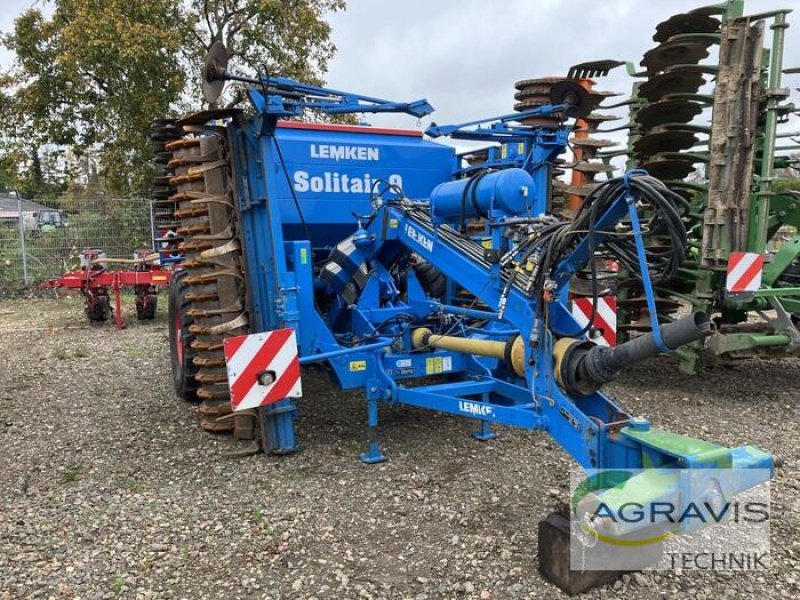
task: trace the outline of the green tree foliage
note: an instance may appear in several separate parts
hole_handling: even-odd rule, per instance
[[[192,72],[198,73],[208,49],[216,40],[224,43],[228,52],[230,71],[252,75],[265,66],[269,71],[310,83],[321,84],[328,62],[335,52],[335,46],[330,40],[331,27],[325,20],[325,14],[345,9],[345,0],[189,0],[186,22],[186,56]],[[199,79],[194,78],[193,96],[199,97]],[[234,90],[234,103],[242,98]]]
[[[154,115],[166,113],[184,87],[186,78],[180,64],[182,41],[180,29],[183,23],[179,0],[152,0],[145,2],[126,0],[57,0],[51,17],[45,17],[39,8],[31,8],[16,19],[14,31],[4,37],[4,44],[17,55],[15,66],[5,86],[7,101],[3,103],[2,120],[7,147],[12,156],[22,148],[18,162],[23,170],[33,167],[40,147],[50,145],[71,149],[77,156],[90,147],[100,146],[103,153],[103,173],[112,190],[122,192],[138,188],[143,183],[141,171],[132,166],[146,164],[151,146],[145,134]]]
[[[38,149],[32,148],[30,155],[30,163],[29,167],[16,181],[16,190],[22,198],[30,199],[35,198],[44,189],[45,185],[44,177],[42,168],[41,159],[38,153]]]
[[[42,11],[39,4],[18,16],[13,31],[5,35],[1,42],[17,56],[13,69],[0,77],[0,151],[18,179],[32,180],[35,159],[57,147],[76,159],[89,149],[99,150],[100,174],[112,193],[139,192],[147,188],[151,148],[148,136],[151,120],[202,107],[198,84],[200,65],[209,46],[218,39],[227,44],[232,68],[251,73],[263,63],[273,72],[319,83],[335,50],[330,40],[330,28],[324,19],[327,12],[344,9],[344,0],[49,0],[52,13]]]
[[[0,155],[0,191],[8,193],[15,192],[25,199],[33,199],[51,206],[58,205],[55,201],[67,188],[67,179],[61,167],[63,160],[62,153],[55,151],[44,151],[32,145],[26,146],[21,142],[6,148],[4,153]]]
[[[0,159],[0,193],[8,193],[14,191],[15,185],[14,178],[15,180],[15,169],[13,164],[3,156]]]

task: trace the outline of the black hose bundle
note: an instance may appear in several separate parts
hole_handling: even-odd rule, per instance
[[[631,171],[624,176],[604,181],[586,197],[574,220],[547,227],[537,236],[523,243],[524,250],[519,263],[524,264],[533,257],[537,265],[532,289],[543,290],[548,279],[554,279],[559,265],[588,234],[592,290],[596,302],[597,291],[596,268],[592,259],[597,245],[595,234],[603,235],[602,244],[624,269],[641,279],[641,275],[635,240],[629,228],[605,228],[601,230],[596,229],[596,222],[611,206],[614,201],[628,194],[638,206],[644,237],[663,237],[669,240],[661,247],[644,248],[651,279],[654,284],[672,279],[684,258],[688,247],[687,233],[682,218],[689,210],[689,202],[678,194],[670,190],[659,180],[648,175],[643,171]]]
[[[596,221],[609,207],[614,200],[627,192],[638,206],[640,215],[644,215],[641,221],[643,236],[668,238],[669,243],[660,248],[646,248],[646,257],[651,279],[655,284],[672,279],[686,254],[688,243],[686,229],[682,219],[689,211],[689,203],[685,198],[665,186],[663,182],[640,171],[635,171],[628,175],[612,179],[602,183],[587,196],[575,218],[564,231],[559,241],[563,244],[556,248],[558,259],[570,250],[573,241],[570,237],[577,236],[582,231],[591,231],[589,239],[593,246]],[[605,230],[603,244],[625,269],[641,278],[635,240],[630,231],[618,232]]]

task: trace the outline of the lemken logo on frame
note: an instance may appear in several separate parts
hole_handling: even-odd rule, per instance
[[[380,153],[379,148],[375,147],[354,146],[346,145],[310,144],[310,156],[313,158],[332,159],[337,161],[342,160],[376,161],[380,161]]]
[[[412,240],[429,252],[433,252],[434,241],[426,236],[426,235],[407,224],[405,226],[405,234]]]

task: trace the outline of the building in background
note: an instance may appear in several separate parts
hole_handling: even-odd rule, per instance
[[[67,222],[66,213],[62,210],[51,208],[30,200],[18,200],[14,194],[0,194],[0,226],[17,227],[21,217],[26,233],[40,233],[66,226]]]

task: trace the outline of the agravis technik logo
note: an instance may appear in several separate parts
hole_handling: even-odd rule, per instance
[[[657,568],[741,569],[762,568],[768,555],[770,508],[768,483],[751,488],[747,485],[755,475],[751,469],[745,473],[732,469],[653,469],[639,470],[615,469],[573,473],[570,501],[572,567],[582,570],[617,570]]]

